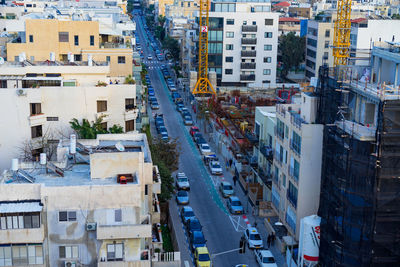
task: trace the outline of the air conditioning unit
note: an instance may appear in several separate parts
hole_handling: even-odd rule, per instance
[[[86,226],[86,230],[88,231],[92,231],[96,230],[96,228],[97,224],[95,223],[87,223]]]
[[[64,266],[65,267],[76,267],[76,262],[70,261],[65,261]]]
[[[25,90],[21,89],[18,89],[16,92],[18,96],[26,96],[26,94]]]

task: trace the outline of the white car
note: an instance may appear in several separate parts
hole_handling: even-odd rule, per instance
[[[209,162],[209,166],[211,174],[214,175],[222,175],[223,173],[222,167],[221,166],[219,162],[220,161],[218,161],[213,160]]]
[[[253,227],[250,227],[245,231],[244,235],[246,239],[248,246],[248,248],[253,249],[258,249],[263,248],[263,241],[260,234],[258,233],[257,229]]]
[[[272,254],[269,250],[255,250],[255,256],[258,263],[260,267],[277,267],[277,265],[274,258]]]
[[[147,58],[148,60],[152,60],[153,58],[150,54]]]
[[[202,155],[207,155],[211,153],[212,153],[210,146],[206,143],[202,143],[204,144],[200,144],[199,147],[200,151]]]
[[[186,173],[177,173],[176,178],[176,186],[178,190],[190,190],[190,187],[189,180],[185,174]]]

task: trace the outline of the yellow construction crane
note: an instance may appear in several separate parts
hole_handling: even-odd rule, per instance
[[[208,78],[208,33],[209,27],[208,29],[209,22],[208,24],[209,16],[209,0],[200,0],[199,29],[199,56],[198,60],[199,64],[198,71],[198,79],[194,89],[193,90],[193,95],[206,94],[216,94],[216,93],[210,82]]]
[[[351,22],[350,18],[351,12],[351,8],[352,0],[337,0],[337,18],[334,25],[334,40],[333,47],[334,65],[337,66],[342,65],[346,65],[349,57],[350,40]]]

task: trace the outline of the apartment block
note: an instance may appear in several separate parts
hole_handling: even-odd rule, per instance
[[[0,183],[0,262],[0,266],[96,266],[103,267],[132,266],[151,266],[152,232],[153,224],[159,223],[159,210],[153,208],[157,203],[156,194],[160,193],[161,183],[157,174],[157,168],[153,165],[145,134],[100,135],[97,139],[88,140],[62,139],[57,146],[57,159],[49,162],[44,154],[40,162],[31,162],[12,160],[12,169],[1,176]]]
[[[319,77],[321,82],[318,88],[321,99],[318,121],[325,124],[323,151],[320,205],[318,214],[321,218],[320,264],[324,266],[397,266],[400,261],[400,252],[398,248],[400,227],[400,213],[399,198],[400,186],[399,173],[400,167],[399,140],[400,124],[398,119],[400,115],[399,77],[400,49],[397,44],[383,43],[372,49],[372,62],[369,67],[351,66],[342,69],[340,77],[335,70],[324,68]]]
[[[194,19],[196,15],[196,14],[199,10],[198,1],[190,0],[178,0],[173,2],[173,4],[165,6],[165,17],[169,18],[176,17],[185,17],[190,19]]]
[[[209,56],[208,62],[209,70],[217,73],[217,85],[229,87],[232,86],[243,87],[274,87],[276,80],[277,48],[278,40],[278,13],[271,12],[271,5],[270,1],[238,1],[231,3],[220,1],[212,1],[209,14],[208,50]]]
[[[318,97],[312,93],[307,93],[303,92],[299,98],[294,96],[292,100],[294,104],[277,104],[276,111],[275,146],[274,150],[272,188],[272,206],[292,236],[298,240],[300,227],[300,221],[303,217],[315,214],[318,210],[320,187],[323,132],[323,125],[316,123]]]
[[[2,88],[0,92],[0,110],[2,114],[9,114],[2,117],[0,140],[0,152],[1,156],[0,169],[9,168],[11,158],[17,157],[22,153],[26,154],[26,158],[31,159],[38,158],[47,142],[56,142],[61,138],[69,135],[72,131],[70,122],[74,117],[81,123],[83,118],[91,122],[102,117],[102,129],[108,129],[114,125],[122,126],[125,132],[137,130],[135,124],[138,113],[136,106],[136,84],[125,84],[122,78],[118,84],[114,83],[119,77],[110,77],[110,67],[107,62],[82,62],[72,65],[58,61],[52,62],[25,62],[6,62],[0,66],[0,83]]]

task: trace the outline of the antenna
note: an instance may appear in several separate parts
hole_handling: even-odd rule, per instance
[[[125,150],[125,149],[121,142],[117,142],[115,145],[116,149],[121,152],[124,152]]]

